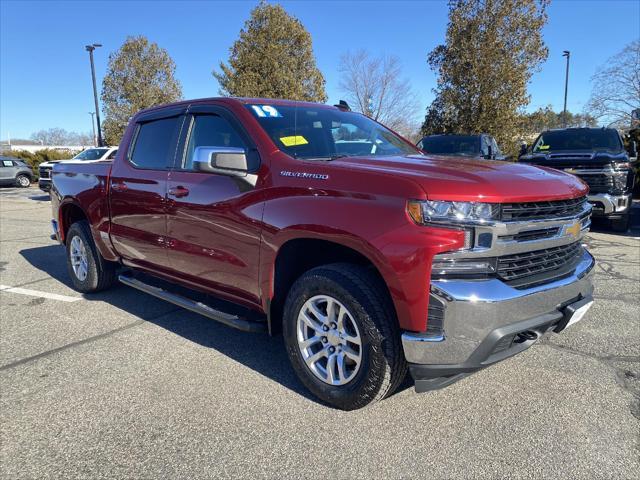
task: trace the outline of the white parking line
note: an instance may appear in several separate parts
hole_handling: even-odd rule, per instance
[[[51,299],[66,302],[73,302],[78,301],[83,299],[80,297],[74,297],[51,293],[15,287],[8,286],[4,285],[0,285],[0,292],[6,292],[19,294],[38,297]]]

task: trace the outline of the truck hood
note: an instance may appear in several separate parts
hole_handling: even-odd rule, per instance
[[[494,203],[507,202],[523,202],[567,199],[586,195],[588,188],[583,182],[574,176],[549,168],[517,163],[461,157],[451,157],[411,155],[407,156],[375,157],[345,157],[331,162],[352,170],[373,171],[385,174],[409,178],[420,185],[430,200],[479,201]]]
[[[59,163],[68,162],[69,162],[73,159],[69,159],[65,160],[52,160],[45,162],[40,163],[39,166],[48,167],[54,167],[52,166]]]

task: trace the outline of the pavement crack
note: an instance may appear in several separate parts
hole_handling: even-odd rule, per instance
[[[178,307],[148,318],[143,318],[106,332],[74,342],[43,352],[0,366],[0,372],[29,363],[54,354],[60,352],[102,339],[131,328],[136,327],[144,323],[151,322],[172,313],[178,312],[183,309]],[[34,282],[28,282],[22,285],[38,282],[42,280],[37,280]]]
[[[540,344],[559,351],[563,351],[569,353],[579,356],[592,359],[597,361],[613,371],[616,384],[631,395],[631,401],[629,406],[631,414],[640,421],[640,389],[635,382],[639,382],[640,378],[635,373],[619,367],[615,365],[616,362],[635,363],[640,363],[640,356],[633,356],[611,355],[605,356],[592,354],[554,343],[548,338],[542,340]]]
[[[184,309],[178,307],[149,318],[142,318],[121,327],[90,337],[74,342],[28,357],[16,361],[2,366],[0,366],[0,371],[7,370],[54,354],[63,351],[73,348],[105,338],[120,332],[157,319],[162,317],[179,311]]]
[[[74,342],[28,357],[16,361],[2,366],[0,366],[0,371],[7,370],[54,354],[63,351],[82,345],[96,341],[110,336],[116,333],[129,329],[146,322],[146,320],[141,319],[113,330]]]

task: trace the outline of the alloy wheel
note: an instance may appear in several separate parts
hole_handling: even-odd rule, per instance
[[[333,297],[326,295],[317,295],[307,300],[299,311],[297,322],[297,343],[304,362],[311,372],[319,379],[325,383],[336,386],[344,385],[353,380],[360,368],[362,361],[362,337],[353,316],[345,306]]]
[[[70,248],[70,258],[72,269],[78,280],[83,281],[86,279],[88,272],[88,261],[86,248],[84,243],[79,236],[74,236],[71,241]]]

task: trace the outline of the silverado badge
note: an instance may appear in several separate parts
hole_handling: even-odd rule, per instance
[[[569,235],[574,237],[574,239],[578,237],[581,231],[581,226],[580,222],[576,222],[576,223],[569,225],[565,225],[564,228],[564,235],[569,236]]]

